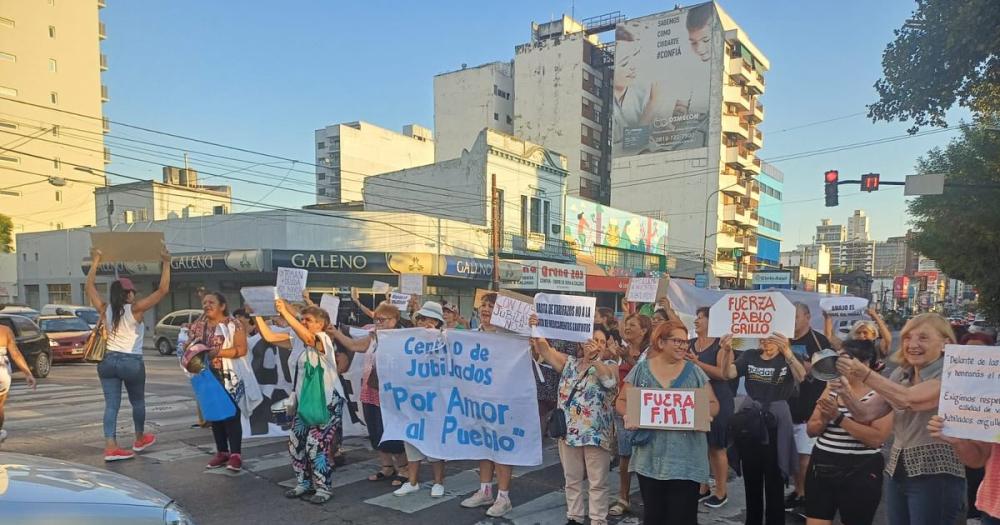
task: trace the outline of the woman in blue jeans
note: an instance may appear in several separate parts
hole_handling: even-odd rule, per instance
[[[137,300],[134,286],[130,279],[120,278],[111,284],[108,302],[104,301],[97,290],[95,282],[102,255],[100,250],[93,251],[85,289],[90,302],[101,314],[107,338],[107,350],[104,358],[97,367],[105,399],[103,429],[106,442],[104,458],[108,462],[135,458],[135,452],[141,452],[156,442],[155,436],[144,432],[145,416],[144,388],[145,384],[145,368],[142,356],[142,351],[145,329],[142,315],[157,304],[169,292],[170,274],[170,255],[164,246],[161,252],[162,270],[159,286],[151,295]],[[135,437],[131,452],[119,447],[116,438],[117,418],[121,403],[121,389],[124,382],[132,409]]]

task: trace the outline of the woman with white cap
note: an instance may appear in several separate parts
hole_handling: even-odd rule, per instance
[[[458,329],[462,330],[468,328],[468,323],[460,315],[457,305],[445,301],[442,305],[444,317],[444,328],[451,329]]]
[[[432,498],[439,498],[445,495],[444,480],[444,461],[426,456],[416,447],[404,441],[404,447],[408,463],[407,468],[408,482],[403,484],[392,493],[397,496],[404,496],[420,491],[418,478],[420,463],[425,460],[431,463],[434,481],[430,494]],[[426,301],[414,316],[415,327],[420,328],[440,330],[445,322],[442,306],[438,302]]]
[[[106,331],[106,354],[97,369],[105,399],[103,429],[106,442],[104,458],[108,462],[135,458],[134,452],[141,452],[156,442],[155,436],[144,432],[145,418],[145,366],[142,358],[145,329],[143,314],[157,305],[169,293],[170,275],[170,255],[165,247],[161,250],[162,270],[158,288],[147,297],[137,300],[135,287],[129,278],[119,278],[110,285],[109,301],[105,302],[96,288],[96,277],[102,256],[101,250],[93,250],[85,288],[89,300],[102,316],[102,329]],[[116,438],[117,418],[121,403],[121,392],[123,382],[128,394],[135,431],[135,439],[131,451],[119,448]]]

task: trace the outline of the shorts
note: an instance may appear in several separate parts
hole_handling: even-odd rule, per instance
[[[0,395],[4,395],[8,393],[11,385],[11,373],[6,363],[0,362]]]
[[[408,462],[426,461],[432,463],[443,461],[435,458],[431,458],[423,454],[419,449],[407,442],[404,442],[404,446],[406,457]]]
[[[626,430],[624,427],[623,417],[615,413],[614,418],[614,425],[617,438],[617,454],[622,457],[630,457],[632,454],[632,449],[631,438],[634,432],[635,431]]]
[[[884,461],[881,453],[864,456],[848,456],[821,451],[814,455],[806,474],[805,485],[806,496],[805,513],[807,517],[820,520],[833,520],[838,511],[843,523],[864,525],[872,523],[882,495],[883,471]]]
[[[817,438],[809,437],[807,431],[807,424],[794,424],[794,438],[798,454],[803,455],[811,455]]]

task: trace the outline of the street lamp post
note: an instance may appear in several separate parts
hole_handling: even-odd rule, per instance
[[[708,233],[709,209],[709,204],[713,196],[729,188],[740,185],[740,183],[738,182],[716,190],[709,194],[706,200],[704,218],[704,224],[703,247],[702,253],[703,265],[703,273],[707,272],[707,241],[710,236]]]

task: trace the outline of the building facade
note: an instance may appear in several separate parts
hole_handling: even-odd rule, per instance
[[[784,175],[776,166],[763,161],[757,183],[760,187],[759,222],[756,241],[757,251],[754,260],[756,269],[773,269],[779,267],[781,258],[782,222],[782,206]]]
[[[824,245],[813,244],[815,245],[800,245],[794,250],[786,251],[781,253],[781,265],[788,267],[806,267],[815,270],[816,274],[820,276],[828,276],[831,272],[831,253],[828,247]]]
[[[437,162],[460,157],[463,150],[469,150],[482,128],[490,128],[509,134],[514,133],[514,83],[512,62],[493,62],[470,68],[463,65],[462,69],[434,76],[434,158]]]
[[[906,236],[889,237],[885,242],[876,242],[875,247],[873,276],[877,278],[892,278],[896,276],[905,275],[906,265]]]
[[[315,131],[314,140],[316,155],[316,204],[343,204],[361,202],[365,177],[411,167],[426,165],[434,162],[434,141],[431,131],[414,124],[408,125],[399,133],[361,121],[331,125]]]
[[[232,195],[230,186],[199,186],[196,170],[171,167],[163,167],[163,182],[143,181],[98,188],[96,192],[96,225],[114,227],[119,225],[182,218],[229,214],[232,210]]]
[[[848,218],[847,231],[847,240],[850,242],[866,242],[871,240],[869,218],[863,210],[855,210],[853,215]]]

